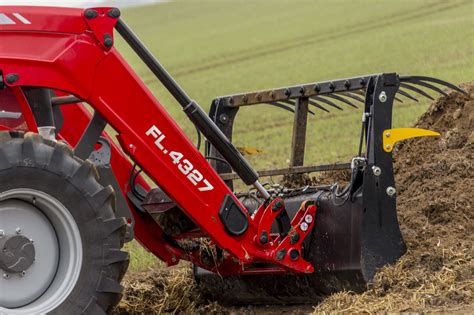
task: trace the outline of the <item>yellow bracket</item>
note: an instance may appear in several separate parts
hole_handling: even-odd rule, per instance
[[[383,149],[387,152],[391,152],[393,149],[395,143],[403,140],[418,137],[433,136],[437,136],[441,135],[437,132],[419,128],[396,128],[394,129],[388,129],[383,131]]]

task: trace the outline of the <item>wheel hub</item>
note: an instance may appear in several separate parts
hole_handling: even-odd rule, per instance
[[[19,274],[27,270],[33,263],[35,259],[35,248],[32,240],[22,235],[13,235],[11,236],[7,236],[0,239],[0,268],[9,273],[17,273]]]
[[[82,262],[82,244],[80,234],[74,219],[64,205],[50,195],[40,191],[24,188],[18,188],[0,193],[0,314],[43,314],[55,309],[70,294],[76,283],[80,273]]]

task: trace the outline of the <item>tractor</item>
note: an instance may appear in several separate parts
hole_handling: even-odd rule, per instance
[[[432,97],[426,90],[447,94],[442,87],[463,92],[456,86],[436,78],[382,73],[216,97],[207,113],[184,91],[123,20],[117,8],[99,7],[86,9],[24,6],[0,6],[0,314],[97,314],[110,313],[121,299],[123,288],[120,283],[128,268],[129,254],[121,248],[133,238],[170,267],[185,259],[192,264],[196,281],[203,292],[224,303],[310,303],[339,290],[363,291],[381,267],[394,263],[407,251],[397,220],[396,203],[397,192],[392,169],[392,150],[397,142],[408,138],[438,135],[432,131],[414,128],[392,128],[393,104],[404,98],[416,100],[418,96]],[[257,105],[276,107],[294,113],[291,161],[289,168],[255,171],[232,142],[234,122],[241,107]],[[308,114],[343,110],[360,110],[362,118],[358,152],[346,163],[303,165]],[[197,146],[190,140],[114,46],[115,36],[120,35],[175,99],[196,128],[199,139]],[[306,173],[344,170],[351,176],[347,184],[289,186],[264,183],[261,178],[271,176],[301,176]],[[244,192],[234,189],[236,180],[243,181]],[[205,145],[201,148],[201,135]]]

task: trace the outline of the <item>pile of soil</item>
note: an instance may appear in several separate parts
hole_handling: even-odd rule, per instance
[[[442,136],[413,139],[399,144],[394,153],[398,212],[401,229],[409,251],[393,266],[383,268],[364,294],[343,292],[332,295],[313,308],[316,313],[403,311],[468,311],[474,309],[474,268],[473,264],[474,224],[474,211],[472,204],[474,193],[474,84],[467,84],[463,86],[469,95],[453,92],[437,100],[419,120],[416,127],[438,131]],[[204,300],[196,288],[190,268],[186,266],[178,269],[157,269],[147,273],[127,276],[125,282],[126,292],[117,312],[124,313],[156,312],[197,313],[242,311],[242,309],[223,308],[216,303]],[[278,311],[302,311],[301,305],[283,308],[279,307]],[[245,309],[246,313],[265,312],[264,308],[250,307]]]

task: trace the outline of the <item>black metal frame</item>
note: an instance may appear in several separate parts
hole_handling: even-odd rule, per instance
[[[392,77],[399,81],[393,100],[399,102],[404,102],[401,98],[396,97],[397,94],[412,100],[418,101],[418,99],[407,91],[414,92],[422,96],[434,99],[429,94],[414,85],[418,85],[446,95],[444,91],[432,84],[435,83],[465,93],[462,89],[450,83],[435,78],[420,76],[401,76],[394,74],[376,74],[329,81],[318,82],[281,88],[229,95],[215,98],[211,105],[209,115],[228,139],[232,141],[233,135],[233,127],[236,116],[240,107],[261,104],[267,104],[295,113],[293,128],[290,164],[288,168],[259,171],[260,176],[286,175],[346,169],[350,169],[352,164],[346,163],[304,166],[304,153],[308,113],[314,115],[312,108],[326,112],[333,110],[344,110],[344,107],[359,109],[358,104],[363,106],[366,112],[370,107],[370,98],[368,93],[371,82],[379,80],[385,81]],[[238,174],[232,173],[232,167],[218,159],[224,157],[210,144],[206,142],[206,155],[216,159],[210,160],[213,166],[230,187],[232,187],[232,180],[239,178]],[[369,130],[368,119],[365,123],[365,132]],[[390,124],[384,123],[385,126],[391,125],[391,111],[388,117]]]

